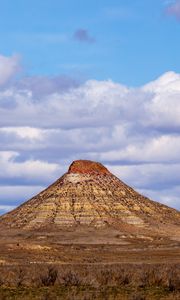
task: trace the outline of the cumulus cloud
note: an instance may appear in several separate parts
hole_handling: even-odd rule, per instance
[[[137,139],[136,142],[137,143],[124,145],[124,147],[118,151],[117,149],[104,152],[102,150],[99,156],[100,160],[113,161],[127,161],[132,164],[136,163],[170,163],[180,163],[180,155],[179,157],[180,149],[180,136],[167,134],[167,135],[162,134],[162,135],[154,137],[142,138],[138,141]]]
[[[59,77],[57,82],[57,78],[37,78],[41,84],[35,84],[36,78],[25,78],[9,84],[0,89],[0,195],[0,205],[12,205],[26,199],[22,197],[20,190],[28,197],[39,191],[41,187],[47,186],[66,171],[69,164],[75,159],[91,159],[100,161],[108,166],[110,170],[123,180],[150,197],[175,207],[179,208],[178,187],[180,180],[180,160],[179,156],[180,148],[180,75],[173,72],[168,72],[156,80],[138,88],[130,88],[110,80],[104,81],[89,80],[81,84],[67,79],[67,85]],[[7,186],[12,187],[12,198],[9,192]],[[49,88],[45,85],[49,82]]]
[[[95,41],[96,41],[94,37],[91,36],[87,29],[79,28],[81,29],[78,29],[74,32],[73,37],[76,41],[84,43],[95,43]]]
[[[0,86],[3,85],[16,74],[18,69],[19,69],[19,57],[15,55],[11,57],[7,57],[2,55],[0,55]]]
[[[166,11],[168,15],[172,15],[172,16],[176,17],[177,20],[180,21],[180,0],[176,0],[174,1],[170,4],[168,6],[166,10]]]
[[[10,151],[0,151],[0,163],[1,167],[0,172],[1,183],[4,182],[13,182],[14,179],[16,183],[20,178],[21,182],[32,183],[47,182],[47,175],[48,173],[48,178],[54,179],[55,175],[60,171],[60,167],[56,164],[54,163],[50,163],[33,159],[31,159],[23,161],[18,161],[18,159],[19,153],[14,152]]]

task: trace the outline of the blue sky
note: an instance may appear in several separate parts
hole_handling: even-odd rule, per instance
[[[2,0],[0,7],[0,171],[0,214],[10,210],[48,186],[65,172],[72,161],[76,159],[90,159],[102,162],[115,174],[124,181],[148,197],[176,208],[180,209],[180,63],[179,55],[180,51],[180,0],[141,0],[81,1],[46,0],[30,1],[18,0],[14,1]]]
[[[83,79],[93,78],[100,80],[111,79],[129,85],[134,86],[141,85],[159,76],[165,72],[171,70],[179,73],[180,65],[179,55],[180,49],[179,36],[180,24],[175,17],[167,14],[167,5],[168,1],[158,0],[134,0],[88,1],[78,0],[74,1],[54,0],[36,0],[27,1],[19,0],[13,1],[8,0],[1,1],[0,22],[0,36],[1,40],[0,53],[7,55],[11,55],[15,52],[21,56],[24,69],[28,74],[52,75],[59,74],[68,74]],[[80,29],[87,30],[87,34],[95,39],[94,43],[79,41],[73,38],[74,33]]]

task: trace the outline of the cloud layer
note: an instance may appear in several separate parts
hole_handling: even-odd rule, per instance
[[[0,89],[0,162],[1,166],[0,173],[0,211],[2,212],[30,197],[42,189],[64,173],[72,160],[81,158],[101,161],[113,172],[123,180],[145,194],[154,199],[180,209],[179,193],[180,169],[180,75],[173,72],[168,72],[156,80],[138,88],[130,88],[110,80],[104,81],[89,80],[80,84],[67,77],[49,78],[24,78],[8,83],[8,77],[15,75],[13,67],[8,76],[6,72],[0,74],[3,85]],[[2,59],[5,69],[14,58],[10,57]]]

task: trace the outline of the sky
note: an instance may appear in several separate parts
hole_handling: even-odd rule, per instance
[[[180,0],[102,0],[75,0],[46,0],[30,1],[18,0],[14,1],[2,0],[0,12],[0,177],[0,214],[7,212],[43,189],[64,173],[74,159],[90,159],[99,161],[106,165],[114,174],[137,190],[150,198],[180,210],[180,61],[179,57],[180,49]]]

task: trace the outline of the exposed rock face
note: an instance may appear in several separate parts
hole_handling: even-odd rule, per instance
[[[102,164],[94,162],[78,160],[72,163],[67,172],[51,186],[16,209],[0,218],[0,226],[6,226],[14,228],[33,229],[51,227],[55,226],[57,227],[85,225],[98,227],[109,226],[114,226],[120,229],[136,229],[141,228],[145,229],[152,228],[156,230],[165,224],[168,226],[175,225],[180,225],[180,213],[175,210],[158,203],[150,200],[142,196],[121,181],[107,170]]]
[[[87,160],[77,160],[72,163],[69,168],[68,173],[78,174],[101,175],[106,175],[104,174],[110,175],[110,173],[107,168],[106,168],[100,163]]]

